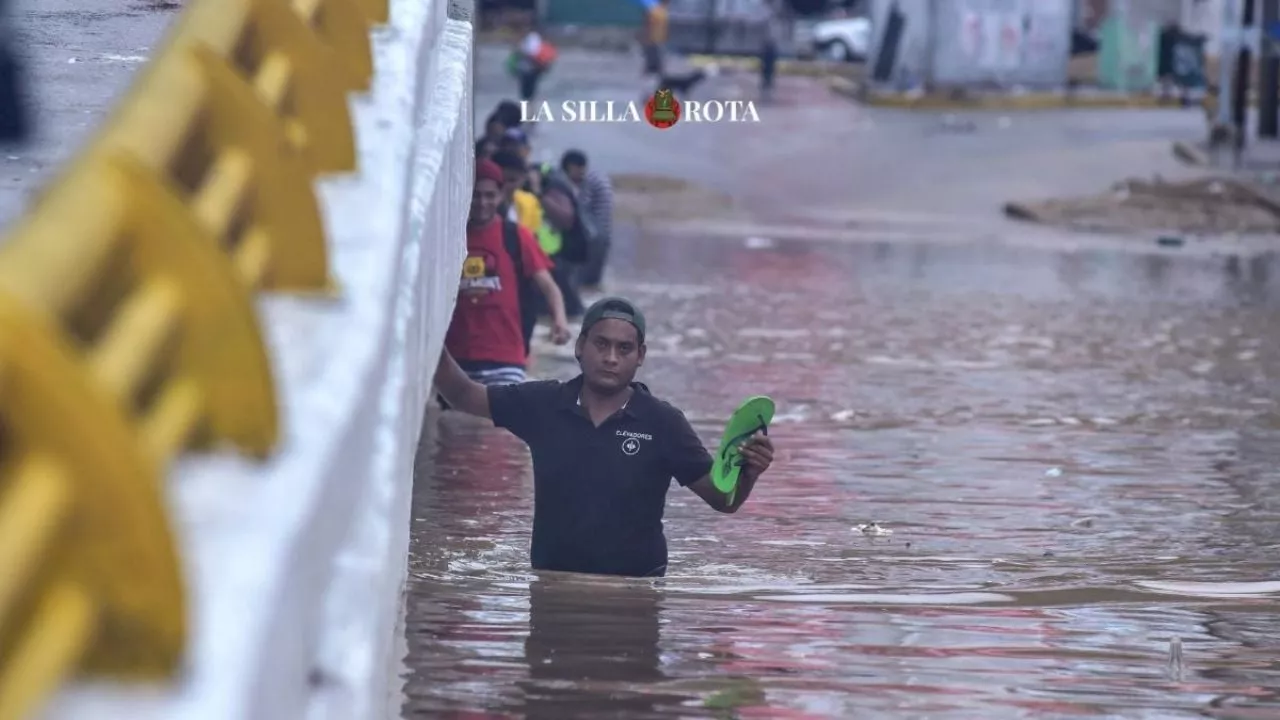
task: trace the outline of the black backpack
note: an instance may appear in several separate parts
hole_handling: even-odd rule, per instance
[[[517,277],[517,289],[521,323],[526,355],[531,352],[531,341],[537,321],[540,294],[534,282],[526,276],[520,239],[518,224],[510,220],[503,218],[503,239],[505,250],[513,262]]]
[[[598,231],[568,180],[561,172],[543,166],[544,189],[553,188],[567,195],[573,207],[575,222],[571,229],[560,231],[562,246],[555,258],[573,263],[585,263],[589,257],[589,249],[597,240]]]

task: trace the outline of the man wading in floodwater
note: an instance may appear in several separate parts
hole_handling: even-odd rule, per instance
[[[569,382],[543,381],[488,387],[471,380],[445,350],[434,378],[436,388],[455,409],[491,420],[526,442],[531,451],[536,487],[531,559],[533,569],[656,578],[666,573],[667,548],[662,521],[667,490],[673,477],[719,512],[736,513],[773,459],[773,445],[767,436],[754,436],[740,448],[744,464],[733,502],[716,489],[709,475],[714,461],[680,410],[652,395],[644,384],[632,381],[646,353],[644,316],[627,300],[607,297],[587,309],[575,350],[582,373]]]

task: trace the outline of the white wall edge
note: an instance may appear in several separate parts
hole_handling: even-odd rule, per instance
[[[189,591],[191,633],[185,671],[176,682],[146,687],[97,682],[74,682],[54,698],[41,716],[52,718],[130,718],[134,720],[277,720],[310,716],[357,720],[386,712],[392,642],[405,570],[413,460],[430,380],[450,317],[464,252],[472,170],[471,71],[472,31],[465,5],[451,0],[392,0],[392,22],[374,33],[375,76],[371,92],[351,99],[359,153],[359,173],[323,180],[319,190],[340,297],[331,301],[265,295],[258,304],[276,375],[284,429],[281,447],[269,461],[260,464],[226,453],[185,458],[170,473],[169,500]]]

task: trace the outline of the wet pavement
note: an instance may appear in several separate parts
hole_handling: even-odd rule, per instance
[[[23,146],[0,148],[0,227],[8,226],[22,213],[30,199],[49,181],[90,137],[129,85],[136,72],[143,67],[180,8],[179,3],[160,0],[13,0],[7,10],[16,30],[16,46],[27,71],[27,87],[34,110],[35,137]]]
[[[720,516],[677,487],[668,498],[671,576],[654,582],[533,574],[526,565],[532,503],[527,453],[518,441],[467,417],[429,417],[415,487],[407,617],[406,717],[671,718],[1263,718],[1280,717],[1280,413],[1278,409],[1280,294],[1275,256],[1168,252],[1141,238],[1111,238],[1082,247],[1063,234],[1032,245],[1001,241],[1022,231],[989,215],[1015,168],[1047,187],[1060,149],[1043,140],[1103,119],[1103,115],[1047,116],[1013,158],[996,155],[962,187],[920,182],[946,170],[932,153],[979,156],[980,134],[935,134],[926,117],[874,113],[863,153],[887,155],[916,128],[915,147],[899,149],[912,167],[847,169],[850,187],[877,188],[872,201],[831,192],[821,183],[793,188],[794,170],[781,166],[771,178],[723,169],[763,167],[762,153],[843,161],[822,134],[753,146],[732,134],[630,142],[618,128],[539,129],[545,142],[575,142],[608,168],[647,156],[639,172],[660,171],[731,194],[739,201],[731,233],[720,214],[700,233],[698,219],[623,223],[610,286],[646,308],[652,341],[642,379],[686,411],[709,442],[743,396],[767,392],[779,402],[776,464],[738,515]],[[1155,114],[1152,131],[1073,141],[1076,154],[1058,184],[1085,183],[1071,168],[1095,167],[1119,177],[1159,165],[1138,163],[1150,135],[1165,146],[1181,119]],[[793,229],[874,211],[882,220],[814,240],[748,233],[754,224]],[[945,220],[905,238],[893,228],[928,215],[984,225],[983,233],[961,243]],[[566,353],[543,347],[534,370],[542,376],[569,377],[575,370]],[[854,527],[875,521],[891,534],[865,534]],[[817,112],[794,106],[792,118]]]

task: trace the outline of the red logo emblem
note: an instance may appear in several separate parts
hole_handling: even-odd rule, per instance
[[[657,90],[647,102],[644,110],[646,120],[654,127],[660,129],[669,129],[678,122],[682,114],[681,104],[674,96],[671,90],[666,88]]]

